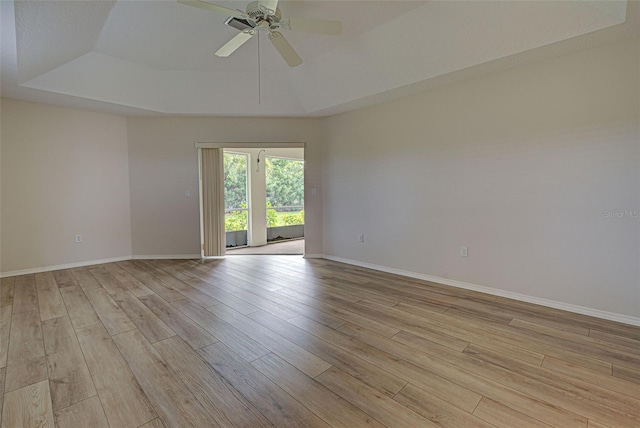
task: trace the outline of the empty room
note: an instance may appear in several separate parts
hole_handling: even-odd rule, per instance
[[[529,1],[437,0],[1,0],[0,5],[0,427],[115,428],[249,427],[640,428],[640,2],[632,0]]]

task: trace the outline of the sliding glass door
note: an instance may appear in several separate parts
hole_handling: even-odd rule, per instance
[[[266,183],[267,225],[267,242],[273,242],[304,237],[304,160],[275,157],[266,157],[265,162]]]
[[[241,153],[225,152],[224,156],[225,220],[226,248],[242,246],[246,246],[248,242],[249,207],[248,188],[248,155]]]

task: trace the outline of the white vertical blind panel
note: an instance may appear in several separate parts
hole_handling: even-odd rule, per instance
[[[224,222],[224,176],[223,149],[219,148],[203,148],[201,152],[202,189],[203,247],[204,256],[224,256],[226,244]]]

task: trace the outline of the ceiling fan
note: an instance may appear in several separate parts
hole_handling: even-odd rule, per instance
[[[221,57],[228,57],[240,47],[259,32],[268,33],[269,39],[280,54],[290,67],[295,67],[304,62],[278,29],[282,29],[310,33],[332,35],[339,35],[343,29],[341,21],[322,20],[303,18],[291,18],[283,19],[278,4],[278,0],[260,0],[249,3],[245,11],[231,9],[201,0],[177,0],[179,3],[228,15],[229,17],[225,23],[230,26],[241,30],[241,33],[234,37],[218,50],[215,55]]]

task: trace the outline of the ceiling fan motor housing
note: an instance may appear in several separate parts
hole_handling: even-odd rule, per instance
[[[268,21],[270,24],[279,22],[281,18],[281,11],[277,7],[275,11],[271,11],[260,6],[259,1],[255,1],[247,5],[246,12],[249,16],[249,18],[259,23],[261,21]]]
[[[334,21],[300,18],[291,18],[283,20],[281,11],[278,7],[279,0],[260,0],[249,3],[245,11],[224,7],[202,0],[176,0],[180,3],[199,8],[225,14],[230,15],[225,24],[241,31],[214,53],[219,57],[227,57],[260,32],[267,33],[271,42],[278,52],[291,68],[301,64],[302,60],[295,50],[278,30],[282,28],[287,30],[332,35],[339,35],[342,30],[342,24],[338,21]]]

